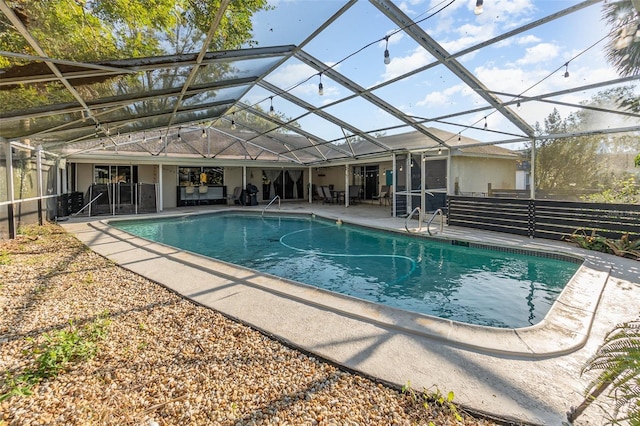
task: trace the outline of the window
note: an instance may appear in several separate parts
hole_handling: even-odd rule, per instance
[[[119,183],[137,183],[138,178],[137,173],[137,166],[125,165],[126,166],[118,165],[95,165],[94,170],[94,183],[98,184]]]
[[[224,167],[178,167],[179,183],[180,186],[196,185],[223,185]]]

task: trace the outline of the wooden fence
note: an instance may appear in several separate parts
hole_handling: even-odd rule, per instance
[[[448,196],[447,201],[448,216],[447,221],[448,225],[460,226],[541,238],[559,240],[579,230],[585,230],[589,235],[593,230],[599,235],[609,238],[619,238],[624,234],[629,234],[632,239],[640,238],[640,205],[593,203],[529,199]]]

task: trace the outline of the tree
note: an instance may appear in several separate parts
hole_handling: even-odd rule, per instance
[[[14,0],[10,5],[29,31],[52,58],[88,62],[153,56],[198,51],[198,43],[202,42],[220,5],[220,0],[55,0],[41,1]],[[86,100],[132,92],[136,89],[147,91],[165,87],[173,87],[182,77],[179,70],[174,69],[170,72],[142,73],[86,82],[76,88]],[[239,0],[231,3],[210,43],[209,50],[234,49],[251,40],[252,31],[251,16],[257,11],[269,8],[267,0]],[[42,83],[0,91],[0,111],[11,111],[75,101],[66,89],[57,83]],[[0,17],[0,50],[34,54],[33,49],[2,13]],[[22,66],[47,67],[36,62],[0,56],[0,68],[4,70]],[[202,70],[204,80],[212,80],[227,71],[221,67],[207,67]],[[157,111],[160,106],[142,103],[130,108],[141,108],[146,111]],[[139,109],[128,113],[141,113]]]
[[[630,76],[640,74],[640,40],[637,36],[638,27],[640,24],[640,11],[637,10],[632,1],[628,0],[622,1],[611,1],[603,3],[603,18],[611,27],[608,37],[607,52],[607,58],[611,64],[613,64],[618,72],[622,76]]]
[[[547,138],[543,135],[564,134],[577,127],[577,123],[562,119],[558,110],[554,108],[551,114],[545,119],[543,128],[536,122],[536,133],[542,136],[536,140],[536,164],[535,185],[538,190],[547,191],[567,191],[573,189],[589,188],[598,180],[599,172],[598,168],[597,155],[598,142],[592,137],[584,136],[559,138]]]
[[[621,1],[614,1],[604,2],[603,7],[603,18],[611,28],[608,37],[608,42],[606,48],[607,53],[606,55],[607,59],[616,69],[621,76],[631,76],[640,74],[640,37],[638,37],[638,31],[640,31],[640,12],[632,1],[626,0]],[[640,99],[637,95],[632,97],[619,99],[620,105],[625,109],[633,112],[640,113]]]
[[[610,189],[603,197],[597,196],[590,201],[605,199],[615,203],[615,194],[628,194],[630,188],[636,194],[633,185],[637,185],[638,174],[631,170],[634,155],[640,150],[640,141],[636,134],[628,133],[620,134],[573,136],[558,138],[552,136],[584,132],[604,125],[611,126],[615,118],[601,111],[617,106],[619,99],[632,97],[634,89],[631,85],[604,90],[599,92],[583,104],[586,108],[579,109],[563,119],[555,108],[544,121],[544,128],[537,122],[535,128],[538,137],[536,141],[536,166],[535,185],[538,190],[556,192],[581,190]],[[628,118],[617,116],[623,125]]]

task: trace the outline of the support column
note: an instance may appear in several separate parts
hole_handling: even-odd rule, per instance
[[[535,139],[531,139],[531,149],[530,168],[531,172],[530,177],[530,198],[534,200],[536,196],[535,179],[535,168],[536,158]]]
[[[36,149],[36,157],[37,179],[37,194],[38,198],[37,202],[38,216],[38,223],[41,227],[43,225],[42,198],[43,194],[42,167],[42,145],[38,145]]]
[[[397,154],[393,153],[392,160],[392,182],[390,195],[392,199],[391,198],[392,208],[392,217],[396,217],[397,212],[396,209],[396,184],[397,174],[396,165],[397,167],[396,160],[396,155]]]
[[[156,196],[157,204],[156,209],[158,213],[162,211],[163,211],[163,203],[164,205],[163,198],[163,168],[162,164],[158,164],[158,182],[156,188]]]
[[[15,199],[13,179],[12,150],[11,145],[6,139],[2,139],[5,145],[6,170],[7,192],[7,201],[10,201],[7,205],[7,214],[9,238],[13,240],[16,236],[16,232],[14,212],[15,207],[14,203]]]
[[[346,164],[345,167],[345,207],[349,207],[349,200],[350,196],[349,191],[349,164]]]
[[[419,218],[419,227],[424,220],[426,208],[426,181],[425,177],[426,169],[426,158],[424,152],[422,152],[420,158],[420,166],[421,172],[420,189],[421,187],[420,196],[421,200]]]
[[[453,182],[453,180],[451,176],[451,163],[452,165],[451,156],[452,152],[451,148],[447,148],[447,167],[446,165],[447,171],[447,176],[446,174],[447,183],[446,188],[447,186],[447,195],[451,195],[455,194],[455,182]]]
[[[313,204],[313,197],[314,195],[312,190],[313,188],[312,168],[313,167],[309,167],[308,170],[308,196],[309,204]]]

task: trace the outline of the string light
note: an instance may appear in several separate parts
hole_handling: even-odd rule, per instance
[[[270,99],[270,107],[269,114],[270,116],[274,116],[275,114],[275,110],[273,106],[273,96],[271,96]]]
[[[389,52],[388,47],[389,36],[386,36],[385,38],[386,46],[385,44],[384,59],[384,64],[388,65],[390,62],[390,56]]]
[[[322,73],[320,73],[319,76],[320,81],[318,87],[318,93],[321,97],[323,94],[323,85],[321,80],[322,76]]]
[[[483,13],[483,0],[477,0],[476,3],[474,10],[475,15],[479,15]]]
[[[207,136],[206,131],[207,130],[203,129],[202,130],[201,138],[206,138]]]
[[[485,115],[484,119],[485,121],[484,126],[484,130],[487,130],[488,126],[487,122],[487,118]]]
[[[458,137],[458,144],[461,140],[461,135],[459,132]]]
[[[163,142],[162,137],[163,136],[159,136],[158,139],[157,143],[160,144]]]
[[[517,103],[516,107],[518,111],[519,110],[521,109],[521,103],[519,99],[517,102]]]
[[[235,116],[235,112],[233,112],[232,117],[231,124],[231,128],[235,130],[237,128],[236,123],[234,118]]]
[[[439,156],[442,152],[442,148],[440,146],[438,149],[438,154]]]
[[[568,66],[569,63],[567,62],[565,65],[565,70],[564,77],[567,78],[569,77]]]
[[[180,130],[179,128],[177,136],[177,141],[179,142],[183,141],[182,140],[180,132],[181,128]]]

